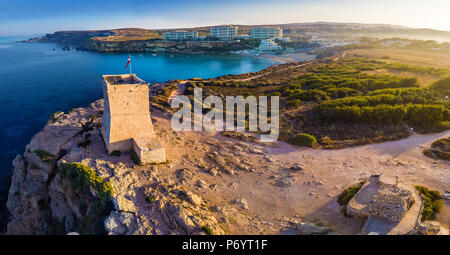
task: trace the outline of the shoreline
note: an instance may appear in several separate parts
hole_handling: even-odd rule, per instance
[[[306,61],[317,60],[316,55],[307,53],[311,50],[309,49],[307,50],[289,53],[283,53],[278,55],[273,53],[274,52],[263,52],[261,53],[254,50],[245,51],[237,53],[230,53],[233,54],[246,56],[250,56],[263,59],[266,59],[279,62],[278,64],[291,63],[296,62]]]
[[[316,55],[306,53],[308,52],[316,48],[312,48],[289,53],[285,52],[278,55],[273,52],[259,52],[253,49],[249,49],[236,52],[231,51],[227,52],[211,52],[189,51],[178,52],[162,51],[163,52],[157,51],[102,51],[91,49],[87,49],[81,48],[77,49],[78,45],[69,45],[69,50],[72,46],[74,48],[71,50],[93,52],[102,54],[121,53],[147,54],[178,55],[220,55],[224,56],[229,55],[236,55],[247,56],[276,61],[280,64],[296,62],[305,61],[316,60]],[[15,41],[15,43],[30,43],[55,44],[59,46],[66,47],[60,42],[38,41],[30,41],[25,40],[21,41]],[[274,64],[270,66],[277,65],[278,64]]]

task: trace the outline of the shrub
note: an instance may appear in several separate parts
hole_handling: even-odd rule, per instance
[[[152,203],[156,200],[155,199],[152,195],[147,195],[146,197],[146,201],[149,203]]]
[[[450,137],[446,137],[433,142],[431,145],[431,149],[426,149],[424,150],[424,154],[432,158],[435,154],[438,158],[445,160],[450,160]]]
[[[450,96],[450,76],[447,77],[438,81],[433,84],[432,83],[431,89],[439,93],[443,96]]]
[[[290,140],[293,144],[301,146],[315,147],[317,145],[317,141],[315,137],[313,135],[302,133],[301,133],[297,135]]]
[[[391,70],[408,72],[420,74],[426,74],[435,76],[439,76],[447,74],[449,74],[449,70],[448,69],[440,68],[428,67],[414,66],[398,63],[390,63],[385,65],[384,64],[384,68]]]
[[[47,123],[50,124],[55,122],[60,119],[60,115],[64,114],[63,113],[62,111],[58,111],[56,112],[55,112],[51,114]]]
[[[97,115],[93,114],[89,115],[89,121],[93,121],[93,120],[97,119]]]
[[[79,163],[62,163],[58,169],[60,173],[67,177],[71,180],[71,185],[73,189],[88,192],[90,187],[94,188],[94,190],[98,193],[97,196],[100,197],[105,197],[109,198],[110,195],[112,195],[113,191],[111,184],[103,179],[102,177],[98,176],[96,172],[87,166]]]
[[[300,99],[304,101],[314,101],[319,103],[323,100],[329,99],[328,94],[322,90],[312,89],[301,93],[300,95]]]
[[[61,174],[69,179],[71,184],[72,189],[80,191],[89,194],[91,188],[95,191],[96,195],[91,205],[89,213],[82,218],[78,224],[77,231],[81,234],[102,234],[104,231],[103,223],[109,212],[110,203],[109,198],[113,193],[113,189],[110,183],[99,176],[98,176],[96,172],[87,166],[77,163],[63,163],[59,166],[58,170]]]
[[[253,95],[249,92],[245,92],[244,94],[243,92],[243,97],[246,98],[248,98],[246,97]]]
[[[52,154],[44,150],[38,149],[39,150],[35,150],[34,153],[38,155],[40,158],[42,162],[46,162],[46,163],[51,161],[55,159],[56,158],[55,155]]]
[[[288,99],[287,106],[289,108],[296,108],[300,107],[301,103],[301,100],[299,99],[290,99],[289,101]]]
[[[414,187],[418,190],[422,197],[424,204],[422,211],[422,221],[434,219],[436,214],[437,213],[441,211],[443,207],[443,200],[441,194],[437,191],[428,189],[427,187],[423,186],[416,186]]]
[[[364,180],[357,185],[355,185],[345,189],[339,196],[337,201],[338,201],[339,204],[342,205],[346,206],[349,202],[356,194],[361,188],[365,182]]]
[[[344,88],[330,88],[325,91],[333,98],[342,98],[350,96],[355,96],[359,95],[359,91],[351,88],[342,87]]]
[[[214,235],[214,234],[213,230],[209,227],[205,225],[205,226],[202,227],[202,230],[208,235]]]
[[[117,150],[113,150],[110,154],[112,156],[116,156],[117,157],[121,156],[121,151]]]
[[[281,94],[280,92],[275,92],[271,94],[273,95],[271,96],[279,96],[280,98]]]

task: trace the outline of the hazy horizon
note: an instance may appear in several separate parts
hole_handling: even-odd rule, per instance
[[[59,2],[55,0],[43,0],[38,3],[28,0],[7,1],[0,0],[1,7],[0,16],[2,23],[0,27],[0,35],[7,36],[42,34],[65,30],[96,30],[134,27],[152,29],[195,27],[223,24],[258,25],[273,24],[326,22],[376,24],[385,24],[450,31],[450,21],[447,17],[446,11],[450,8],[450,3],[437,0],[430,0],[426,2],[415,0],[410,1],[402,0],[392,1],[380,0],[375,3],[371,1],[343,0],[310,0],[298,1],[288,0],[274,1],[262,0],[258,1],[254,0],[244,1],[230,0],[226,2],[197,0],[188,1],[174,0],[156,1],[132,0],[128,1],[116,0],[91,2],[86,0],[81,0],[75,3]]]

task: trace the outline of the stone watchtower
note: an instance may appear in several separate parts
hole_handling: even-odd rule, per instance
[[[102,85],[104,98],[104,106],[102,130],[101,132],[104,140],[107,151],[110,153],[116,150],[123,152],[134,150],[139,157],[142,163],[158,163],[166,161],[165,150],[163,146],[157,141],[153,128],[150,116],[149,103],[149,91],[148,84],[136,76],[127,74],[128,75],[103,75],[104,81]]]

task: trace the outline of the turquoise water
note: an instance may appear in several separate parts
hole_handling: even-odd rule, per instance
[[[81,51],[63,51],[61,46],[50,44],[37,44],[13,43],[21,38],[0,38],[0,114],[1,118],[0,133],[0,179],[8,179],[12,169],[11,163],[17,153],[23,153],[25,145],[30,141],[31,137],[44,126],[51,113],[60,110],[65,112],[73,108],[85,106],[91,102],[102,97],[101,85],[101,75],[127,73],[124,69],[129,54],[109,54]],[[169,80],[195,77],[206,78],[215,77],[226,74],[236,74],[257,71],[274,64],[274,61],[245,56],[227,55],[170,55],[132,54],[133,70],[138,76],[151,83]],[[7,187],[4,182],[0,189]]]

